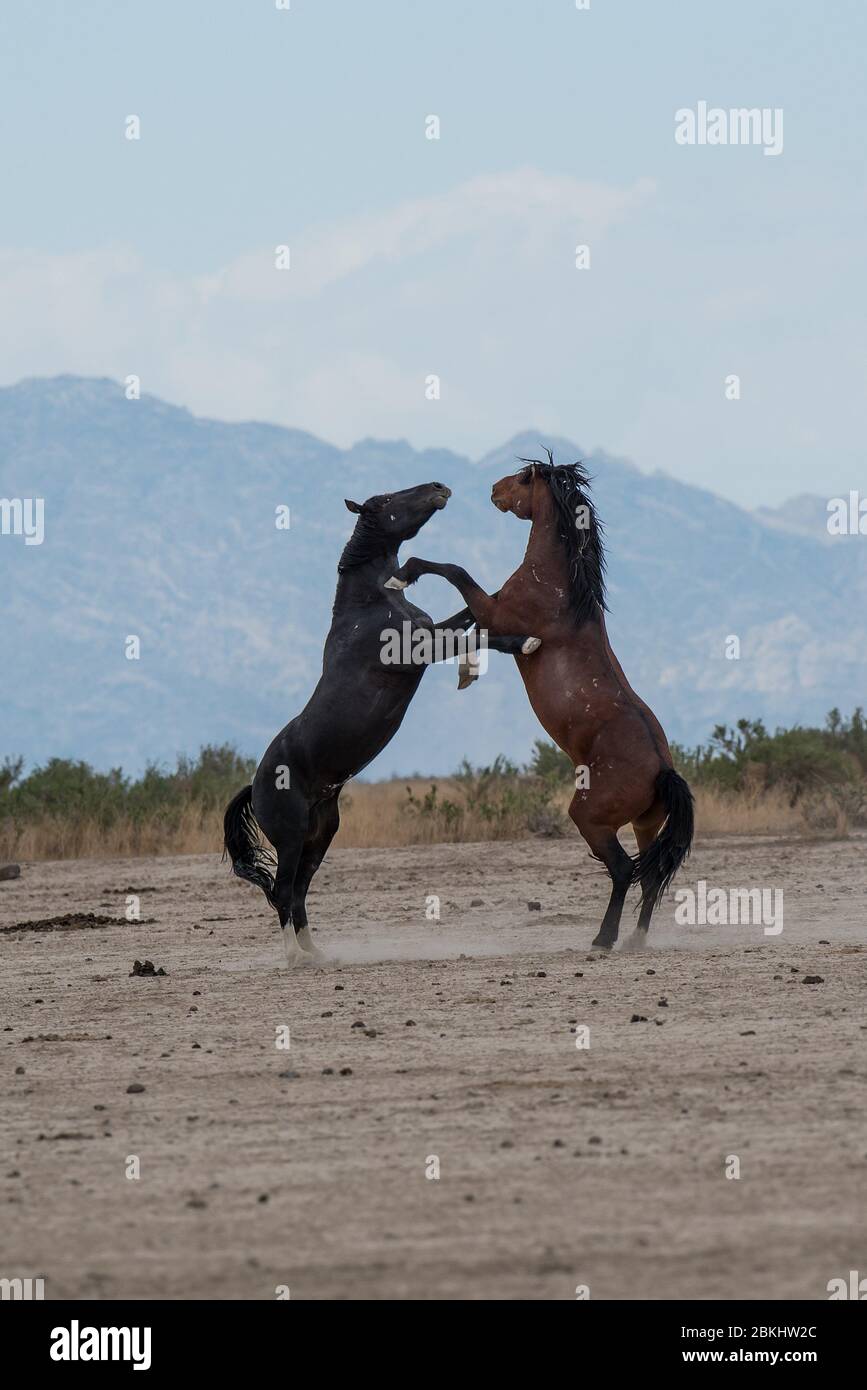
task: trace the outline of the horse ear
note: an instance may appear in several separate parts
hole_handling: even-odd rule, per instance
[[[363,505],[349,499],[345,499],[345,505],[350,512],[358,514],[361,514],[363,510]]]

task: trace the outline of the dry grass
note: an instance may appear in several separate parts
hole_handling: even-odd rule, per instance
[[[96,822],[49,817],[16,828],[10,822],[0,826],[0,862],[151,856],[216,852],[222,848],[222,814],[190,804],[173,823],[160,816],[140,823],[122,819],[104,831]],[[403,846],[444,842],[467,842],[531,838],[523,813],[519,809],[493,822],[470,809],[456,823],[446,824],[442,816],[426,817],[411,810],[406,788],[410,786],[418,802],[436,785],[438,802],[450,801],[461,806],[465,797],[459,782],[447,779],[398,779],[376,783],[351,783],[341,800],[341,828],[334,844],[349,848]],[[824,820],[814,807],[792,806],[781,791],[764,795],[734,795],[703,787],[696,789],[696,818],[698,835],[745,834],[845,835],[848,827],[838,808],[829,807]],[[572,791],[566,787],[553,798],[552,809],[563,816],[566,833],[574,833],[565,816]]]

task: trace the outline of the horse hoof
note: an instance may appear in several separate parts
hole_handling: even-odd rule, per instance
[[[311,952],[302,948],[298,941],[293,929],[289,926],[283,929],[283,939],[285,968],[291,970],[306,967],[310,967],[316,964],[315,958]]]
[[[304,964],[312,963],[320,966],[328,963],[329,957],[325,954],[313,943],[309,927],[304,927],[296,934],[296,941],[302,952],[307,958]]]
[[[478,653],[470,652],[459,664],[459,674],[458,689],[462,690],[480,678],[480,658]]]
[[[611,951],[613,944],[613,942],[603,940],[598,937],[591,942],[591,949],[599,951]]]
[[[522,654],[527,655],[534,653],[541,645],[541,639],[534,637],[528,637],[522,645],[521,650]]]
[[[384,588],[391,590],[404,590],[408,585],[408,581],[401,580],[396,577],[392,577],[385,581]]]

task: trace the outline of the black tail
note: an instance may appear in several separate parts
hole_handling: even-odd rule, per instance
[[[654,908],[658,905],[678,869],[690,853],[694,829],[693,796],[686,781],[671,767],[661,771],[656,780],[655,790],[667,813],[667,818],[656,838],[648,848],[636,857],[632,881],[642,883],[642,904],[650,903]]]
[[[233,872],[238,876],[251,882],[261,888],[273,907],[274,878],[273,873],[274,861],[272,855],[262,846],[258,826],[252,811],[252,786],[248,785],[234,797],[227,807],[224,816],[224,860],[227,856],[231,859]]]

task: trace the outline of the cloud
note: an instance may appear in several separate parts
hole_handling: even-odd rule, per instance
[[[542,323],[551,332],[552,307],[576,295],[575,245],[587,242],[596,250],[615,225],[637,215],[655,191],[648,179],[623,188],[579,181],[571,176],[525,169],[473,178],[443,192],[329,225],[307,228],[291,241],[291,269],[275,268],[275,246],[264,246],[239,256],[216,274],[176,276],[147,263],[139,252],[123,247],[55,255],[25,251],[0,251],[0,313],[12,329],[0,345],[0,380],[70,373],[141,377],[142,389],[221,419],[263,418],[308,429],[344,445],[363,434],[407,435],[421,443],[447,440],[460,447],[481,446],[540,415],[533,405],[549,387],[548,368],[529,335]],[[553,356],[575,353],[571,333],[588,332],[600,308],[589,291],[554,329],[547,350]],[[425,398],[425,378],[435,372],[443,381],[440,401]]]

